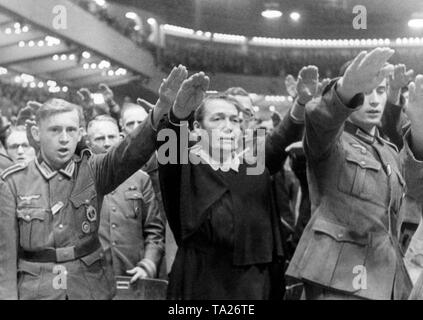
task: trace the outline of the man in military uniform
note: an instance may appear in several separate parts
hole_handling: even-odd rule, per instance
[[[107,261],[112,264],[115,276],[123,276],[132,275],[131,283],[143,278],[156,278],[157,270],[164,251],[164,223],[158,205],[150,177],[144,172],[139,170],[112,192],[104,197],[103,205],[101,211],[101,220],[99,233],[101,242],[104,249]],[[105,153],[120,141],[118,125],[112,117],[104,115],[95,117],[88,125],[87,132],[91,149],[98,154]]]
[[[114,284],[111,270],[107,268],[98,236],[99,214],[104,195],[112,191],[146,163],[153,153],[156,136],[154,126],[168,110],[169,106],[159,100],[153,113],[131,134],[107,153],[93,156],[88,149],[75,154],[76,147],[82,136],[82,113],[80,107],[59,99],[52,99],[41,106],[36,115],[37,126],[32,128],[32,134],[41,147],[37,158],[28,164],[17,164],[4,171],[0,185],[0,287],[0,299],[110,299],[114,292]]]
[[[388,48],[378,48],[369,53],[363,51],[354,60],[340,79],[332,82],[325,90],[321,100],[310,102],[306,108],[306,130],[304,146],[308,162],[308,174],[312,207],[312,215],[289,266],[286,274],[305,283],[305,299],[406,299],[410,293],[412,285],[403,262],[403,256],[398,240],[397,221],[405,190],[405,182],[402,174],[403,168],[408,172],[414,162],[405,155],[406,165],[402,167],[396,146],[383,139],[377,129],[385,106],[387,85],[386,78],[394,67],[385,64],[395,51]]]

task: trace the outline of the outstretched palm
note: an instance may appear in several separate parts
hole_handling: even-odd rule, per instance
[[[179,65],[178,67],[173,68],[168,77],[164,79],[159,89],[159,96],[161,101],[172,106],[175,101],[177,93],[181,86],[183,81],[187,78],[188,74],[187,70],[185,66]]]
[[[301,104],[305,104],[311,100],[316,94],[318,90],[319,78],[318,69],[316,66],[308,65],[310,66],[303,67],[300,71],[298,77],[297,86],[298,100]]]
[[[180,119],[183,119],[189,116],[192,112],[196,110],[201,103],[205,96],[205,94],[208,89],[210,81],[208,77],[202,72],[201,72],[191,76],[191,77],[183,82],[181,87],[177,94],[175,103],[173,107],[173,111],[176,117]]]

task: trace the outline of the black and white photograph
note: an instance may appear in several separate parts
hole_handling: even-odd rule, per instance
[[[423,300],[423,0],[0,0],[0,300],[125,300],[140,308],[158,300],[163,313],[170,318],[256,317],[263,309],[263,300],[280,309],[296,300]]]

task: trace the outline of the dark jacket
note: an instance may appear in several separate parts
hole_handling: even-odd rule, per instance
[[[178,160],[178,164],[159,165],[160,179],[164,205],[169,223],[179,247],[170,278],[170,298],[198,299],[199,297],[207,299],[232,298],[259,298],[266,297],[265,282],[261,277],[267,273],[255,266],[269,265],[283,255],[279,218],[272,208],[270,192],[270,174],[279,171],[287,155],[284,149],[291,143],[300,139],[303,131],[303,124],[293,122],[289,113],[270,136],[266,137],[265,148],[265,170],[259,175],[248,175],[247,171],[250,166],[246,163],[241,164],[238,172],[218,173],[207,164],[193,164],[188,161],[182,164],[183,155]],[[187,127],[178,127],[167,121],[164,126],[176,133],[178,143],[182,140],[180,131]],[[163,145],[159,149],[159,156],[164,154]],[[271,284],[276,286],[281,285],[281,281]],[[188,143],[182,150],[187,151]],[[174,144],[167,142],[170,146]]]

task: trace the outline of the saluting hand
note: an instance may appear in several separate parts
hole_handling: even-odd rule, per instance
[[[81,101],[82,107],[85,109],[93,107],[94,103],[94,102],[91,96],[91,92],[86,88],[82,88],[76,92],[78,96]]]
[[[106,103],[114,102],[113,101],[114,97],[114,93],[113,92],[110,88],[110,87],[103,83],[101,83],[100,85],[99,83],[99,88],[100,92],[103,96]]]
[[[163,81],[159,89],[159,98],[162,102],[170,105],[170,108],[174,104],[177,94],[184,80],[186,80],[188,76],[188,72],[185,66],[179,65],[178,67],[174,67],[167,78],[163,80]]]
[[[210,79],[202,72],[193,75],[182,83],[182,85],[176,96],[176,100],[173,106],[173,112],[175,116],[179,119],[183,119],[187,118],[190,114],[198,108],[204,98],[207,91],[210,83]]]
[[[405,111],[411,123],[412,147],[416,157],[421,161],[423,158],[423,75],[417,75],[415,82],[411,82],[408,87],[409,89],[409,98],[408,105]]]
[[[287,92],[291,97],[295,99],[297,96],[297,82],[294,77],[290,74],[285,78],[285,84]]]
[[[348,104],[356,94],[368,92],[377,87],[383,80],[386,77],[393,72],[393,65],[386,64],[389,58],[393,55],[395,51],[389,48],[376,48],[370,52],[362,51],[353,61],[347,69],[343,77],[339,80],[337,89],[338,93],[345,104]]]
[[[298,96],[298,101],[301,105],[305,105],[307,103],[316,95],[318,91],[319,80],[318,67],[311,65],[302,68],[299,73],[298,78],[296,89]]]
[[[414,76],[414,71],[411,69],[407,71],[405,64],[394,65],[394,71],[389,78],[388,97],[388,101],[394,104],[399,104],[401,89],[409,84],[412,80]]]

